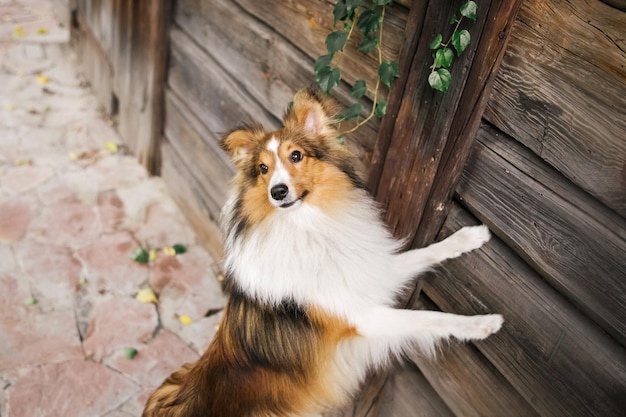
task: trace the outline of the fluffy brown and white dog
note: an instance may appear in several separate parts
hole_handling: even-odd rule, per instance
[[[225,267],[229,300],[215,338],[197,363],[185,365],[166,380],[150,397],[143,413],[143,417],[247,417],[316,416],[347,403],[370,368],[384,366],[394,357],[409,349],[432,353],[438,341],[454,336],[459,340],[482,339],[499,330],[503,321],[500,315],[462,316],[440,312],[394,309],[397,295],[419,273],[442,261],[479,247],[491,237],[486,226],[466,227],[444,240],[424,248],[400,253],[401,242],[393,239],[382,222],[375,204],[357,175],[355,158],[338,141],[332,126],[332,105],[311,91],[302,91],[297,94],[280,130],[267,132],[258,127],[234,130],[222,142],[238,170],[231,196],[224,209]]]

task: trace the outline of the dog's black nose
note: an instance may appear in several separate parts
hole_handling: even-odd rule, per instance
[[[289,191],[288,187],[284,184],[278,184],[271,188],[271,189],[270,193],[273,199],[279,201],[283,200],[287,195]]]

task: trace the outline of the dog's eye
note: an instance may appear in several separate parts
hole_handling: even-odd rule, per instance
[[[291,161],[294,163],[300,162],[303,158],[303,156],[301,152],[297,150],[296,150],[291,153]]]
[[[268,173],[268,169],[267,165],[263,164],[260,164],[259,167],[261,174],[263,174],[263,175]]]

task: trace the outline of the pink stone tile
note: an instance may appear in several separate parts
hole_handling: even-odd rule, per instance
[[[40,215],[31,222],[30,231],[37,240],[45,242],[74,247],[82,246],[91,242],[101,233],[101,226],[95,208],[89,206],[81,201],[74,199],[65,199],[43,208]]]
[[[16,273],[2,273],[0,276],[0,317],[8,316],[13,314],[16,308],[22,308],[24,305],[24,301],[31,296],[30,290],[26,279]]]
[[[165,378],[185,363],[195,362],[200,356],[195,352],[175,335],[167,330],[162,330],[155,338],[145,345],[138,345],[132,346],[138,350],[138,354],[132,359],[127,359],[124,354],[123,350],[118,351],[108,360],[105,363],[112,368],[117,370],[145,387],[150,387],[155,388],[161,384]]]
[[[66,247],[42,243],[31,240],[25,240],[16,245],[16,254],[29,278],[34,294],[45,306],[53,305],[53,308],[71,308],[80,276],[81,264],[74,256],[72,250]]]
[[[19,286],[8,289],[15,294],[14,304],[21,303],[8,311],[3,311],[0,318],[0,371],[22,367],[61,362],[69,359],[80,358],[84,356],[76,328],[74,313],[70,310],[56,311],[42,313],[37,306],[24,306],[24,302],[26,293]]]
[[[32,369],[18,378],[16,384],[9,389],[8,409],[13,417],[30,416],[65,417],[90,417],[102,415],[118,407],[139,392],[140,388],[135,384],[123,376],[103,366],[89,361],[79,360],[65,362]]]
[[[54,173],[50,168],[31,165],[24,166],[14,166],[7,168],[4,174],[0,173],[0,189],[11,194],[17,194],[25,192],[34,188],[46,182]]]
[[[5,244],[0,244],[0,274],[16,272],[18,268],[12,246]]]
[[[194,321],[188,325],[184,325],[179,322],[174,323],[170,322],[164,327],[175,329],[179,337],[191,346],[193,350],[199,354],[202,354],[207,348],[214,337],[223,316],[221,312],[207,317],[203,317]]]
[[[122,201],[115,190],[108,190],[102,192],[98,195],[97,202],[100,218],[102,224],[103,232],[108,233],[120,229],[123,224],[124,218],[124,205]]]
[[[0,244],[18,241],[23,237],[32,219],[33,215],[37,208],[37,203],[34,199],[17,196],[6,200],[0,204]]]
[[[214,271],[215,266],[213,261],[203,249],[192,245],[187,253],[173,257],[159,256],[151,268],[150,285],[160,295],[159,309],[164,327],[181,335],[186,342],[192,344],[197,351],[203,351],[213,336],[215,323],[211,323],[204,327],[207,312],[220,309],[224,306],[226,301]],[[180,315],[189,316],[194,322],[190,325],[182,325],[178,319]]]
[[[95,242],[77,251],[78,256],[82,259],[85,266],[83,275],[87,280],[87,284],[91,287],[95,287],[97,290],[130,295],[135,293],[148,278],[148,267],[131,260],[130,255],[139,245],[128,232],[118,232],[110,235],[103,235]]]
[[[147,207],[146,214],[145,223],[135,235],[138,240],[153,248],[168,246],[178,243],[187,244],[192,244],[195,240],[195,235],[191,229],[183,215],[175,208],[167,210],[163,203],[156,203]]]
[[[97,362],[111,355],[117,350],[135,346],[140,343],[148,341],[152,336],[158,324],[157,310],[153,304],[143,304],[131,298],[109,297],[108,299],[100,303],[93,309],[88,331],[83,343],[86,355],[94,358]]]
[[[44,205],[53,205],[65,200],[72,201],[76,201],[77,198],[74,192],[68,185],[63,176],[56,176],[45,184],[38,188],[38,196]]]

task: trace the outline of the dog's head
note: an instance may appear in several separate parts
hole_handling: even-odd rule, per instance
[[[236,179],[243,212],[250,220],[259,219],[277,211],[295,210],[304,203],[312,204],[324,209],[341,200],[342,196],[351,189],[364,187],[357,171],[357,162],[350,152],[337,141],[336,131],[332,127],[333,107],[330,101],[309,90],[302,90],[296,94],[293,103],[284,115],[284,127],[276,131],[267,132],[258,126],[238,129],[226,135],[222,142],[222,147],[229,152],[233,161],[239,172]]]

